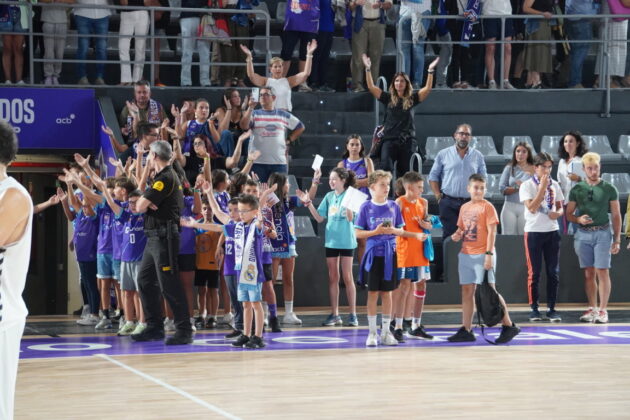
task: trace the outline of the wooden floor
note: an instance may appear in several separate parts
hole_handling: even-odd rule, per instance
[[[630,418],[630,347],[626,345],[522,345],[498,347],[397,348],[216,353],[170,354],[127,356],[98,356],[46,359],[27,359],[20,362],[16,400],[16,419],[290,419],[384,419],[407,418],[525,419]]]

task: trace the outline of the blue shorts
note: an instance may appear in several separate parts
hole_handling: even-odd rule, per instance
[[[482,16],[483,36],[486,40],[491,38],[498,39],[502,39],[501,34],[501,18],[487,18]],[[505,38],[510,37],[510,38],[514,36],[514,28],[512,19],[506,19],[505,24]]]
[[[114,261],[111,253],[108,254],[97,254],[97,278],[101,279],[104,278],[108,278],[118,279],[120,271],[119,265],[117,271],[114,266]]]
[[[580,268],[584,268],[593,267],[597,269],[609,269],[611,265],[611,248],[613,240],[613,236],[611,230],[607,229],[595,231],[586,231],[578,228],[574,236],[574,248],[579,260]]]
[[[399,279],[407,279],[411,280],[411,283],[415,283],[419,281],[430,280],[430,266],[417,266],[415,267],[406,267],[397,269]]]
[[[272,252],[272,258],[286,258],[297,257],[298,255],[296,249],[296,244],[291,244],[293,245],[289,245],[289,249],[288,252]]]
[[[121,260],[117,259],[113,259],[113,269],[114,273],[113,278],[118,281],[120,281],[121,277]]]
[[[0,22],[0,32],[12,32],[18,34],[23,34],[28,32],[28,29],[22,28],[21,23],[21,9],[17,6],[9,6],[9,16],[8,21],[4,22]]]
[[[266,182],[271,174],[275,172],[279,173],[288,174],[288,166],[285,164],[260,164],[254,163],[252,167],[251,172],[255,173],[258,177],[261,182]]]
[[[238,298],[238,302],[253,302],[262,301],[262,283],[258,282],[255,289],[241,287],[240,283],[237,290]]]
[[[484,268],[485,254],[473,254],[475,255],[459,253],[458,256],[458,265],[459,281],[460,285],[479,284],[483,283],[484,275],[486,270]],[[489,283],[495,283],[496,281],[494,270],[488,270],[488,279]],[[493,268],[496,269],[496,254],[493,259]]]

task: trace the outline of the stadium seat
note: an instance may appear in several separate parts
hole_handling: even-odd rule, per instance
[[[584,135],[582,136],[589,151],[597,153],[600,155],[603,161],[618,161],[623,159],[623,155],[615,153],[614,152],[606,135]]]
[[[516,144],[520,142],[525,142],[529,144],[532,149],[533,154],[537,153],[533,143],[530,136],[503,136],[503,143],[502,152],[504,156],[508,159],[510,159],[513,153],[513,150]]]
[[[618,143],[618,147],[619,153],[625,157],[625,158],[630,160],[630,135],[620,135]]]
[[[553,157],[554,161],[558,161],[558,147],[559,143],[563,136],[543,135],[541,142],[540,151],[548,153]]]
[[[610,183],[616,187],[619,191],[620,199],[627,199],[630,192],[630,174],[626,173],[604,173],[601,178]]]
[[[351,46],[350,45],[350,41],[342,37],[334,37],[332,42],[331,51],[331,57],[334,58],[338,57],[349,58],[352,56]]]
[[[254,40],[253,52],[255,57],[258,59],[265,59],[267,50],[266,45],[266,41],[264,37],[256,37]],[[270,51],[272,56],[279,56],[281,51],[282,46],[282,42],[279,36],[270,36]],[[293,55],[297,57],[297,48]]]
[[[266,2],[260,2],[259,5],[253,7],[254,10],[259,10],[264,11],[271,15],[270,11]],[[256,15],[259,16],[261,15]]]
[[[287,4],[287,2],[280,2],[277,4],[276,13],[276,20],[279,22],[284,23]]]
[[[471,139],[470,147],[476,149],[482,153],[487,163],[495,163],[505,161],[505,156],[498,154],[497,150],[495,146],[493,138],[490,136],[473,136],[472,141]]]
[[[386,37],[384,41],[383,52],[382,56],[385,57],[396,57],[397,52],[397,48],[393,38]]]
[[[427,161],[434,161],[439,151],[454,144],[453,137],[449,136],[447,137],[427,137],[426,146],[425,145]]]
[[[501,200],[503,196],[500,191],[500,180],[501,174],[487,174],[487,184],[486,199],[491,200],[497,201]]]

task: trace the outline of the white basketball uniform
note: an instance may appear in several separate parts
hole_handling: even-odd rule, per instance
[[[25,303],[22,298],[30,259],[31,247],[32,217],[33,208],[30,196],[24,187],[12,177],[8,178],[0,182],[0,195],[10,188],[18,189],[30,202],[30,215],[24,232],[21,238],[16,242],[0,249],[0,420],[13,420],[15,386],[18,366],[20,342],[28,313]],[[0,223],[6,223],[3,219],[0,214]]]

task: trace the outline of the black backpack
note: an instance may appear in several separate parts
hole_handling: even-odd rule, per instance
[[[501,322],[505,314],[504,306],[501,303],[499,293],[490,284],[488,280],[488,271],[486,271],[484,275],[484,279],[482,283],[477,286],[475,293],[475,303],[477,311],[477,316],[478,324],[481,328],[482,334],[487,342],[493,344],[497,344],[485,338],[484,329],[484,325],[488,327],[493,327]]]

